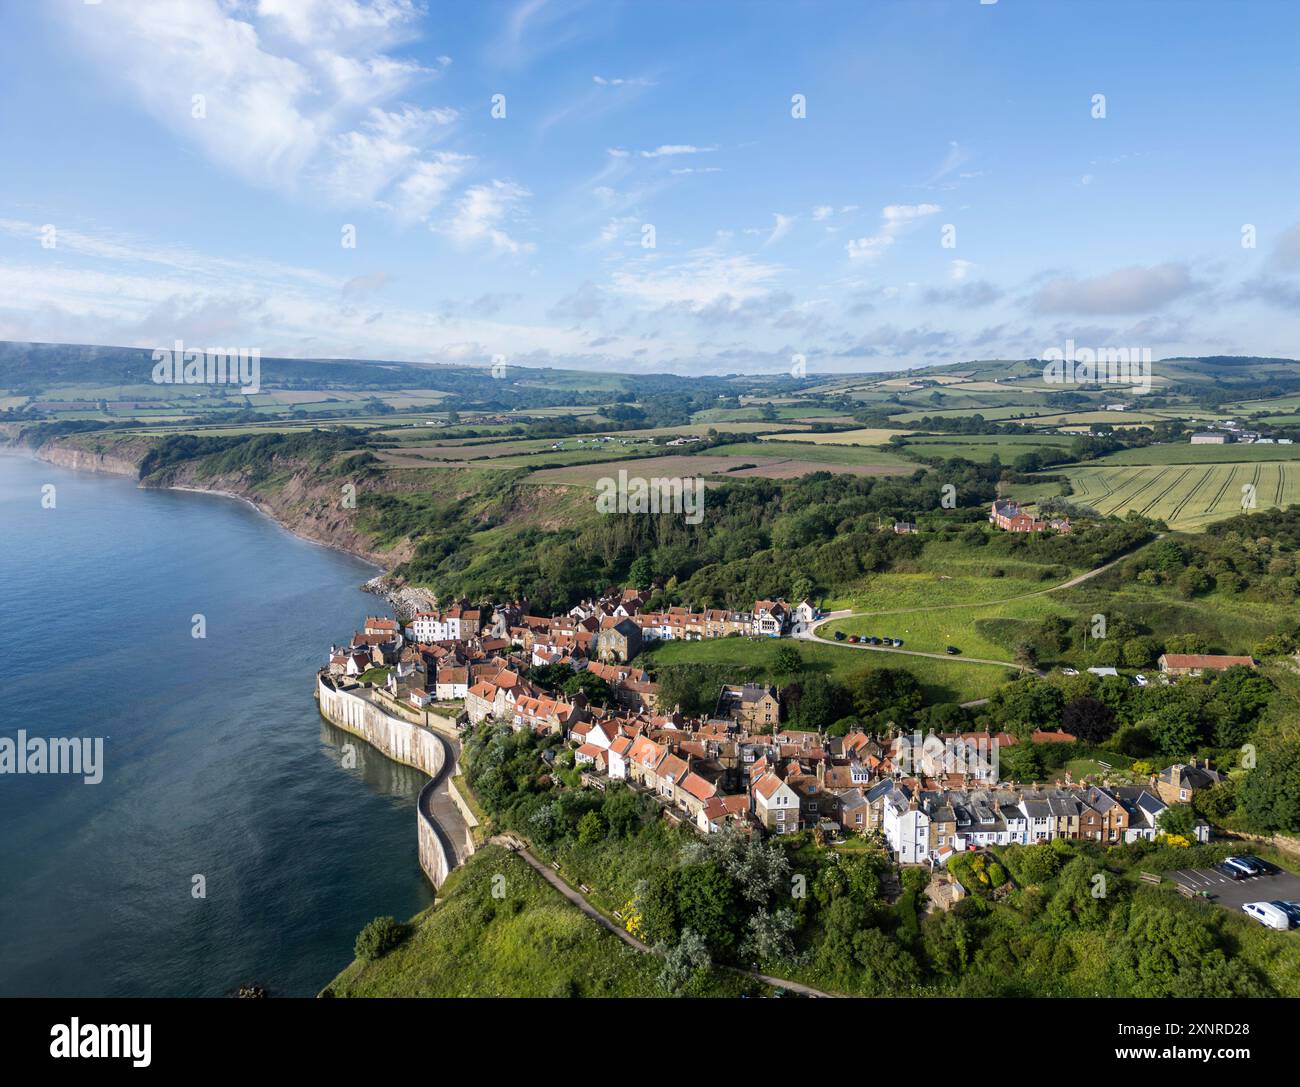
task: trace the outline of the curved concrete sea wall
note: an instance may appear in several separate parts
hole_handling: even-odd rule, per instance
[[[434,792],[451,770],[445,742],[432,731],[387,714],[364,698],[350,692],[337,690],[322,675],[318,675],[317,688],[320,711],[329,721],[363,739],[393,760],[413,767],[429,775],[431,779],[420,792],[417,804],[417,827],[420,865],[436,888],[441,886],[456,863],[455,854],[446,834],[433,816],[432,801]]]

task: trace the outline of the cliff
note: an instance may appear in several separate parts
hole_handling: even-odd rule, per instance
[[[142,486],[180,489],[220,494],[241,498],[297,536],[353,554],[387,570],[409,559],[414,546],[406,539],[386,551],[376,547],[371,537],[357,526],[357,510],[343,507],[340,479],[307,462],[277,462],[272,473],[260,479],[247,472],[204,474],[201,462],[185,463],[140,481]],[[32,449],[36,458],[71,469],[98,471],[139,478],[143,462],[157,441],[147,436],[77,434],[49,440]]]

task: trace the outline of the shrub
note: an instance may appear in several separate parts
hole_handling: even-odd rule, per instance
[[[357,958],[366,961],[373,961],[382,957],[402,943],[409,936],[410,926],[396,921],[391,915],[376,918],[367,924],[357,936],[354,950]]]

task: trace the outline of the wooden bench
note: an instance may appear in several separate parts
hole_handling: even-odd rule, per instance
[[[1158,874],[1143,872],[1139,874],[1141,880],[1147,883],[1158,884],[1162,881],[1162,877]]]

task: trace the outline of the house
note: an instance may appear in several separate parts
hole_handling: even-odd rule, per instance
[[[696,826],[705,833],[718,833],[728,824],[744,823],[748,815],[749,798],[742,794],[730,795],[719,795],[715,794],[704,803],[696,817]]]
[[[642,627],[631,618],[625,617],[616,621],[610,620],[608,628],[602,624],[602,628],[596,636],[594,646],[596,656],[600,661],[607,662],[613,661],[626,662],[634,658],[641,652],[642,642]]]
[[[452,640],[447,623],[443,619],[441,615],[435,612],[418,613],[411,619],[408,629],[414,640],[422,644]]]
[[[917,534],[919,531],[917,524],[913,522],[903,521],[893,522],[892,530],[896,534]]]
[[[800,798],[793,788],[774,773],[769,771],[753,784],[754,814],[764,828],[773,833],[795,833],[800,827]]]
[[[752,633],[757,636],[777,637],[785,633],[790,622],[791,614],[790,609],[783,600],[760,600],[755,602],[752,612]]]
[[[1166,654],[1159,656],[1157,663],[1162,672],[1171,675],[1198,675],[1205,670],[1222,671],[1235,666],[1255,668],[1255,662],[1252,657],[1208,654]]]
[[[1010,500],[997,499],[992,503],[989,520],[991,524],[1004,531],[1017,532],[1042,532],[1049,528],[1066,535],[1073,530],[1069,518],[1054,518],[1048,521],[1037,518],[1022,510],[1018,503]]]
[[[727,685],[722,688],[716,713],[717,717],[730,717],[751,728],[758,729],[766,727],[775,728],[779,722],[780,705],[776,689],[753,684]]]
[[[1210,768],[1208,760],[1194,760],[1189,763],[1176,763],[1163,769],[1158,776],[1155,784],[1157,795],[1167,804],[1190,803],[1197,791],[1208,789],[1222,780],[1222,774]]]
[[[468,693],[468,685],[469,671],[468,667],[449,666],[440,668],[435,672],[435,688],[434,695],[438,701],[447,701],[465,699]]]
[[[1190,444],[1226,444],[1228,437],[1225,433],[1207,432],[1198,432],[1192,434],[1190,438]]]
[[[883,795],[883,813],[882,830],[898,862],[902,864],[929,863],[929,817],[921,805],[918,798],[906,785],[892,782],[890,790]]]

